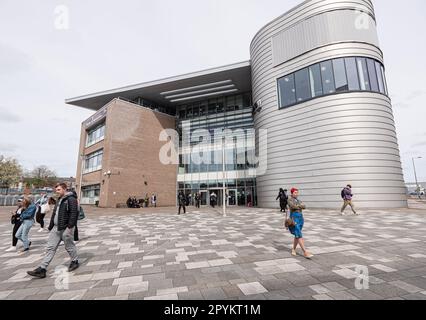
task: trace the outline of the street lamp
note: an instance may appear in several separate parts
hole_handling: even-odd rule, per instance
[[[419,197],[419,198],[421,197],[420,194],[420,190],[418,182],[416,170],[415,163],[415,161],[413,160],[418,159],[422,159],[422,157],[413,157],[412,159],[414,171],[416,186],[416,190]]]

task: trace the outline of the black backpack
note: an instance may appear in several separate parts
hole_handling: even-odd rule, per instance
[[[345,189],[342,189],[341,194],[342,199],[345,199]]]

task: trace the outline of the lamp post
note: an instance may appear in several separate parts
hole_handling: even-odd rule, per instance
[[[422,159],[422,157],[414,157],[412,158],[414,173],[416,185],[416,191],[418,195],[419,198],[421,198],[420,194],[420,190],[418,182],[416,170],[415,163],[415,161],[413,160],[418,159]]]
[[[225,136],[224,134],[222,141],[222,169],[223,187],[223,200],[222,198],[223,206],[223,216],[226,217],[226,204],[227,198],[226,193],[226,189],[225,170]]]
[[[81,201],[82,197],[82,187],[83,173],[85,165],[85,163],[84,159],[85,155],[84,154],[80,154],[81,163],[80,168],[80,175],[79,192],[79,201]]]

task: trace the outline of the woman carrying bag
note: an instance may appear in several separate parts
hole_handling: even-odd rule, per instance
[[[307,207],[298,199],[299,191],[295,188],[291,188],[291,195],[288,201],[288,206],[290,210],[290,217],[288,220],[288,215],[286,215],[285,225],[295,237],[293,245],[292,254],[293,256],[297,256],[296,248],[299,244],[303,252],[305,258],[310,259],[314,256],[306,250],[303,236],[302,231],[304,224],[304,219],[302,211]]]

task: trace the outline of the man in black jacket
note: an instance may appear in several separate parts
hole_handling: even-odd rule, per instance
[[[67,184],[62,183],[55,186],[55,192],[58,194],[59,198],[53,211],[49,227],[49,236],[46,255],[40,267],[33,271],[28,271],[28,274],[34,277],[41,278],[46,278],[46,270],[48,266],[53,259],[59,245],[61,241],[64,241],[66,250],[71,258],[71,263],[69,267],[69,272],[73,271],[79,267],[77,250],[73,240],[74,233],[74,229],[77,223],[78,217],[78,204],[75,195],[71,192],[67,192]]]
[[[182,191],[180,191],[178,197],[179,209],[178,214],[179,216],[181,212],[181,208],[183,208],[184,214],[186,213],[186,198]]]

